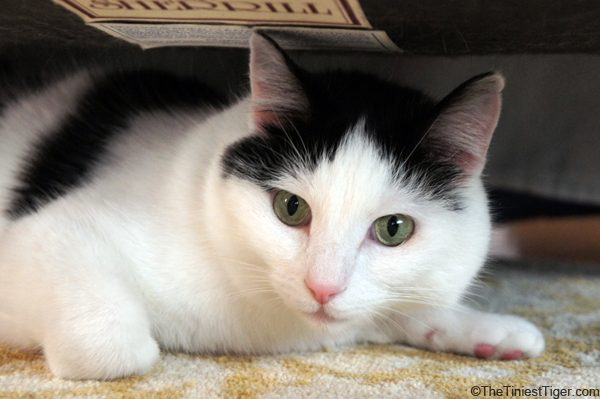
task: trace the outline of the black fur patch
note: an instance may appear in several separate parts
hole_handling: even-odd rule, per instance
[[[0,59],[0,118],[8,105],[16,98],[20,98],[32,93],[33,93],[41,88],[50,84],[59,78],[54,76],[31,76],[20,71],[15,70],[15,66],[4,63]]]
[[[340,143],[346,134],[361,118],[365,118],[367,132],[385,155],[389,156],[397,167],[403,165],[408,174],[419,176],[433,198],[445,201],[452,210],[461,209],[461,201],[456,189],[463,172],[456,166],[437,159],[420,141],[439,112],[434,101],[420,92],[388,83],[366,74],[340,71],[317,74],[295,71],[304,88],[310,104],[310,116],[292,120],[284,126],[268,126],[265,134],[251,136],[231,145],[222,158],[224,176],[233,175],[256,183],[267,189],[271,189],[270,183],[283,173],[294,173],[297,160],[296,151],[300,151],[303,158],[307,159],[309,168],[315,168],[318,160],[324,153],[333,158]]]
[[[153,71],[138,71],[134,72],[116,72],[100,78],[83,96],[77,108],[62,124],[56,131],[49,134],[39,141],[24,161],[24,167],[20,174],[19,185],[13,189],[14,196],[6,213],[13,219],[33,212],[40,207],[84,183],[96,166],[101,162],[111,140],[126,130],[132,117],[144,112],[160,110],[166,111],[185,108],[198,108],[210,105],[220,107],[224,102],[217,94],[203,84],[195,80],[177,77],[164,73]]]

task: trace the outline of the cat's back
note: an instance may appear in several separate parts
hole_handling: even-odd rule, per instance
[[[66,195],[92,180],[100,169],[106,170],[114,160],[113,148],[121,146],[121,156],[133,159],[143,158],[144,152],[165,151],[164,147],[174,142],[185,123],[190,123],[206,109],[217,107],[223,103],[221,97],[197,79],[177,76],[159,71],[123,71],[101,72],[79,71],[67,77],[39,87],[15,93],[7,88],[1,89],[0,109],[0,228],[9,221],[31,213],[56,199]]]

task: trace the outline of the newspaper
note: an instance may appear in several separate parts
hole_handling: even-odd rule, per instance
[[[396,51],[400,51],[384,31],[373,30],[357,0],[133,0],[53,0],[58,4],[77,14],[88,24],[113,36],[145,48],[168,46],[196,46],[247,47],[250,34],[253,27],[265,32],[284,48],[294,50]]]
[[[138,45],[145,49],[166,46],[209,46],[247,48],[250,34],[253,28],[245,26],[218,25],[165,24],[95,23],[95,27],[116,37]],[[346,29],[298,28],[275,27],[271,28],[261,27],[255,29],[266,33],[283,48],[291,50],[325,50],[348,51],[376,51],[397,52],[401,51],[389,38],[385,32],[370,30],[364,31]]]
[[[105,21],[138,22],[218,23],[240,25],[298,25],[367,28],[371,27],[357,0],[314,0],[310,1],[296,0],[181,0],[54,0],[59,4],[76,13],[88,23]]]

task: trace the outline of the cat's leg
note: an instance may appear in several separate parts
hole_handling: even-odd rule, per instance
[[[387,335],[395,341],[434,351],[443,351],[469,355],[484,358],[511,360],[539,356],[544,350],[544,338],[542,334],[533,324],[522,318],[515,316],[489,313],[468,309],[457,310],[434,308],[426,308],[419,311],[398,313],[391,316],[394,322],[386,325]]]
[[[138,374],[143,374],[150,370],[159,357],[159,347],[150,334],[150,327],[146,314],[139,301],[132,297],[125,287],[119,287],[119,281],[106,280],[94,282],[96,287],[87,287],[94,292],[69,289],[56,304],[60,307],[48,325],[44,335],[42,346],[50,369],[55,374],[64,378],[81,379],[110,379]]]
[[[119,269],[126,271],[125,261],[111,246],[105,235],[99,234],[91,227],[72,225],[67,230],[59,224],[47,225],[40,216],[8,228],[0,239],[0,314],[6,323],[0,331],[0,340],[21,347],[40,346],[43,351],[50,369],[57,376],[73,379],[110,379],[147,372],[159,358],[159,347],[151,335],[151,326],[140,295],[124,273],[119,273]]]

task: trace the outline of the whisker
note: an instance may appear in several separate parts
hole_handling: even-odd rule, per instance
[[[374,312],[373,310],[373,315],[383,322],[385,324],[391,322],[401,331],[407,336],[409,335],[407,331],[403,325],[397,321],[395,320],[390,316],[375,310]]]
[[[428,324],[421,320],[416,318],[415,317],[408,314],[397,309],[384,306],[382,308],[387,311],[400,315],[400,316],[408,318],[418,323],[423,325],[428,329],[432,329],[432,327]]]
[[[283,124],[277,117],[276,119],[277,123],[284,134],[293,151],[294,151],[296,155],[298,160],[301,162],[303,161],[303,157],[291,138],[291,137],[288,133]]]
[[[284,115],[285,118],[288,124],[295,132],[300,142],[301,143],[305,154],[308,154],[309,152],[303,139],[302,136],[296,126],[291,119],[286,115]]]

